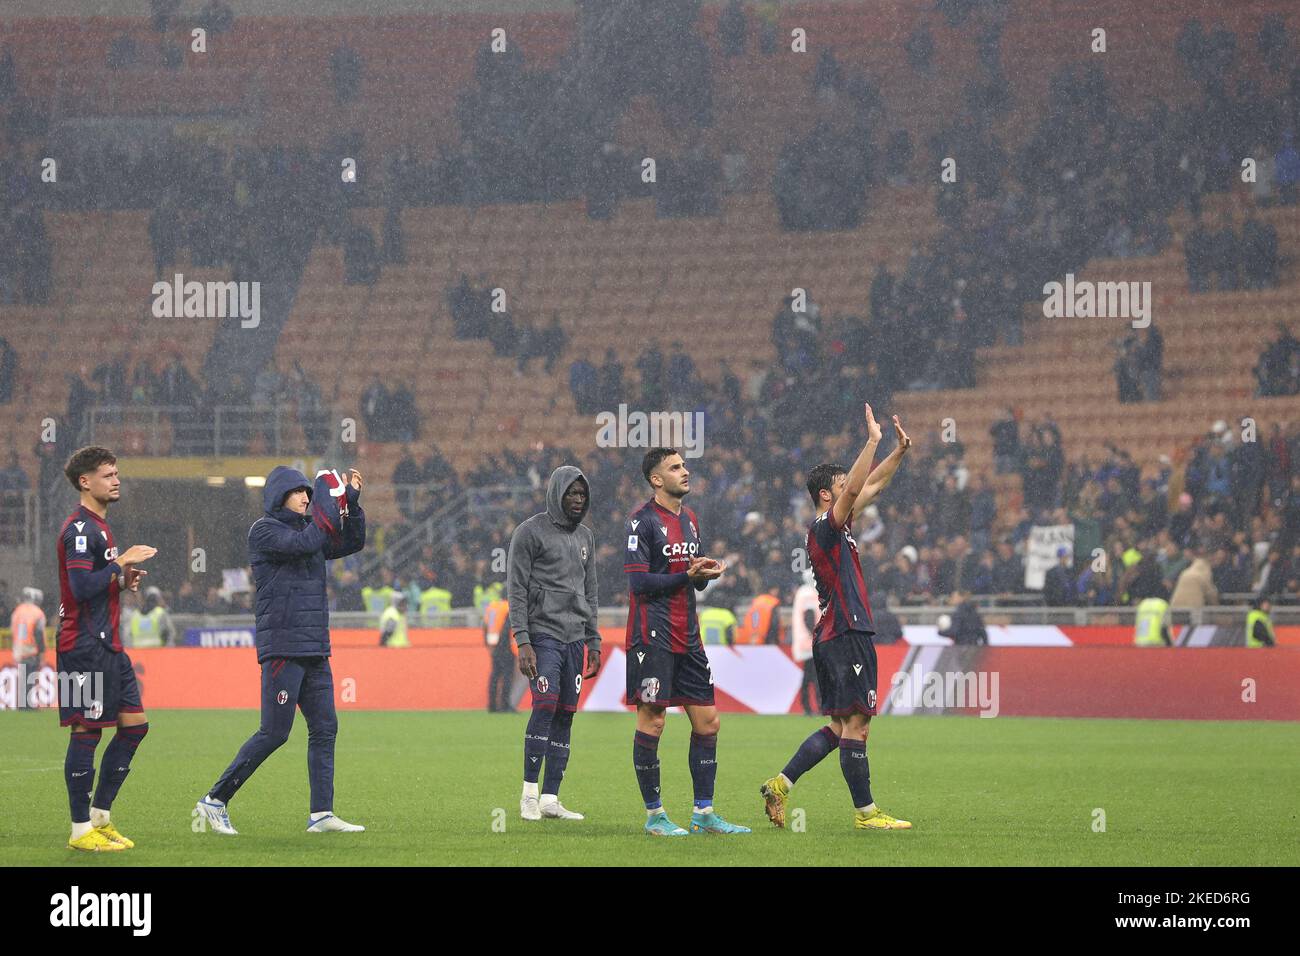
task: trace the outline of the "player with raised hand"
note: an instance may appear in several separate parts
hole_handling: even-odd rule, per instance
[[[700,638],[694,593],[725,572],[724,563],[701,555],[700,534],[695,514],[682,501],[690,491],[690,476],[681,455],[671,448],[653,448],[643,457],[642,472],[654,496],[629,517],[625,530],[627,545],[624,567],[631,591],[627,630],[627,703],[638,708],[632,760],[647,813],[646,832],[658,836],[685,836],[689,832],[669,820],[660,797],[660,767],[657,752],[667,707],[681,704],[693,726],[688,754],[695,796],[689,833],[748,834],[750,829],[727,822],[713,808],[719,716],[715,705],[712,671]]]
[[[250,526],[248,544],[255,591],[255,640],[261,672],[261,725],[195,809],[213,832],[235,835],[226,805],[268,756],[288,740],[296,709],[301,709],[308,724],[308,762],[311,804],[307,832],[357,832],[365,829],[333,815],[334,746],[338,727],[331,670],[325,562],[361,551],[366,535],[365,515],[358,502],[363,483],[361,474],[353,468],[346,482],[334,471],[321,471],[313,484],[298,470],[278,465],[267,477],[262,494],[265,513]]]
[[[821,613],[814,638],[813,653],[822,712],[831,718],[828,724],[806,738],[782,772],[764,782],[760,789],[770,821],[783,828],[788,794],[798,779],[835,749],[839,750],[841,768],[855,807],[854,828],[871,830],[910,829],[912,823],[894,818],[877,807],[872,798],[866,743],[871,718],[876,712],[877,664],[869,599],[852,530],[852,520],[876,500],[892,480],[911,443],[896,414],[892,418],[898,445],[874,471],[872,465],[882,433],[869,404],[864,406],[869,438],[850,470],[834,464],[820,464],[811,470],[806,484],[817,512],[807,535],[807,550],[819,593]]]
[[[106,517],[108,506],[120,499],[120,480],[115,456],[106,448],[91,446],[76,450],[66,465],[65,474],[80,496],[80,504],[62,525],[57,549],[60,586],[60,617],[57,645],[57,670],[60,677],[60,725],[72,728],[65,760],[65,775],[72,820],[69,848],[94,852],[127,850],[135,845],[110,822],[110,809],[130,769],[133,756],[149,729],[135,672],[121,642],[119,630],[119,595],[122,590],[137,590],[145,572],[137,566],[157,554],[153,546],[135,545],[119,555]],[[99,784],[91,800],[95,754],[105,726],[118,728],[101,761]]]

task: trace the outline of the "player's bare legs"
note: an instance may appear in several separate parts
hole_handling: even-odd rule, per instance
[[[832,718],[831,725],[841,739],[858,740],[865,740],[868,735],[871,716],[869,715],[855,713],[842,718],[837,717]]]
[[[641,703],[637,708],[637,732],[651,735],[657,738],[661,736],[664,728],[666,708],[654,705]]]
[[[720,728],[720,718],[715,705],[698,706],[694,705],[685,705],[683,709],[691,722],[693,733],[701,735],[716,735]]]

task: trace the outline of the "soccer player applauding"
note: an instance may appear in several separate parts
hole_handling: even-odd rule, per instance
[[[811,470],[806,483],[817,513],[807,535],[807,548],[819,595],[821,612],[814,637],[813,654],[822,711],[832,719],[803,742],[782,772],[766,781],[761,788],[767,815],[776,826],[783,827],[788,794],[798,779],[835,749],[855,808],[855,829],[911,829],[911,823],[890,816],[878,808],[872,799],[866,743],[871,717],[876,713],[877,664],[870,607],[851,522],[886,489],[911,444],[896,415],[893,419],[898,445],[874,472],[872,464],[882,433],[869,405],[864,406],[869,439],[850,470],[834,464],[820,464]]]
[[[682,705],[692,725],[689,754],[695,801],[689,832],[728,834],[751,832],[748,828],[727,823],[713,808],[719,723],[710,664],[700,640],[694,593],[724,573],[722,562],[701,555],[700,534],[695,514],[681,502],[690,490],[690,475],[680,454],[669,448],[653,448],[643,457],[643,475],[653,490],[653,497],[629,517],[625,530],[627,544],[624,567],[631,591],[627,633],[627,702],[638,707],[633,756],[636,775],[647,812],[646,832],[659,836],[685,836],[688,832],[670,821],[661,803],[658,748],[667,706]]]
[[[90,446],[74,452],[64,472],[81,497],[78,509],[64,521],[57,548],[60,583],[60,615],[56,664],[60,679],[60,725],[72,727],[65,763],[65,776],[71,809],[72,831],[68,847],[85,851],[118,851],[134,847],[110,822],[110,808],[129,771],[132,758],[149,730],[133,665],[122,647],[119,630],[119,591],[139,589],[139,579],[146,574],[137,566],[157,553],[151,546],[136,545],[119,554],[106,518],[108,506],[120,499],[120,480],[114,455],[105,448]],[[118,728],[103,757],[93,803],[94,759],[104,726]]]

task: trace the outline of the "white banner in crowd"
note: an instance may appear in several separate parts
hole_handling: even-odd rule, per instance
[[[1057,552],[1060,547],[1068,548],[1072,559],[1074,552],[1074,524],[1065,524],[1052,526],[1032,526],[1028,537],[1025,559],[1025,587],[1032,590],[1041,590],[1044,586],[1045,573],[1058,562]]]

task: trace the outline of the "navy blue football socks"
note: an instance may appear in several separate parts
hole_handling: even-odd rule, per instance
[[[839,748],[841,768],[852,798],[854,807],[859,808],[866,807],[873,803],[870,788],[869,767],[865,740],[841,739]]]
[[[716,752],[717,748],[717,734],[702,735],[692,731],[689,748],[689,761],[694,793],[694,804],[697,810],[712,807],[717,768]]]
[[[558,795],[570,754],[570,742],[574,712],[558,709],[554,714],[550,728],[541,793]]]
[[[637,730],[634,739],[633,759],[638,783],[645,806],[649,811],[662,807],[660,793],[660,767],[657,751],[659,738]]]
[[[805,773],[809,771],[840,745],[840,737],[828,726],[823,726],[809,736],[800,746],[782,771],[791,786]]]
[[[90,819],[91,793],[94,782],[94,757],[102,736],[101,729],[72,731],[65,758],[65,780],[69,797],[72,823],[88,823]]]
[[[526,730],[524,744],[524,782],[537,784],[542,770],[543,762],[547,756],[553,720],[556,716],[554,703],[533,706]]]
[[[98,786],[94,796],[93,807],[105,811],[109,810],[129,772],[131,761],[139,745],[146,735],[149,728],[148,723],[119,727],[107,748],[101,763]]]

